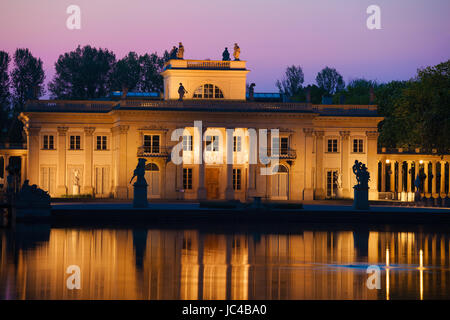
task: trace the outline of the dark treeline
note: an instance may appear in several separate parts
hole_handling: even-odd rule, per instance
[[[113,52],[105,49],[88,46],[79,47],[74,50],[60,55],[55,65],[55,76],[48,84],[48,93],[52,99],[92,99],[103,98],[113,91],[163,92],[163,79],[160,74],[164,64],[169,58],[169,54],[166,50],[161,57],[157,53],[145,54],[140,56],[133,52],[129,52],[124,58],[117,60]],[[0,142],[24,142],[22,123],[16,118],[22,112],[27,100],[41,98],[46,92],[44,84],[45,77],[42,60],[33,56],[29,50],[20,48],[16,50],[12,57],[6,52],[0,50]]]
[[[287,68],[283,79],[276,82],[279,91],[293,101],[309,101],[314,104],[326,103],[345,104],[378,104],[378,113],[386,119],[379,124],[380,137],[379,146],[392,147],[437,149],[440,154],[448,153],[450,148],[450,60],[438,65],[419,70],[414,78],[407,81],[393,81],[384,83],[363,79],[353,79],[346,85],[342,76],[335,68],[326,67],[317,74],[315,84],[304,85],[304,75],[301,66],[292,66]],[[60,55],[55,65],[55,75],[48,84],[48,93],[52,99],[94,99],[103,98],[113,91],[163,92],[163,80],[160,74],[164,64],[169,58],[169,54],[166,50],[161,57],[155,53],[139,55],[132,51],[118,61],[113,51],[89,46],[78,47],[74,50]],[[34,57],[28,49],[17,49],[12,57],[6,52],[0,50],[0,141],[20,142],[24,140],[22,124],[17,119],[27,100],[40,98],[45,94],[43,65],[41,59]]]
[[[379,115],[385,118],[379,125],[380,136],[378,140],[379,147],[413,149],[411,148],[437,149],[439,154],[448,154],[450,149],[450,60],[435,66],[419,69],[415,77],[407,81],[393,81],[386,83],[363,79],[353,79],[346,86],[342,77],[335,69],[326,67],[316,75],[316,84],[303,86],[304,78],[302,68],[298,66],[287,67],[283,80],[275,82],[279,91],[291,100],[300,102],[309,101],[314,104],[322,104],[323,98],[336,104],[368,104],[372,103],[377,105]]]

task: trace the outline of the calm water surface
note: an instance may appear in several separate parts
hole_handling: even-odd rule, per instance
[[[205,230],[180,230],[141,228],[55,228],[44,225],[31,226],[18,225],[14,234],[9,229],[0,229],[0,299],[383,299],[450,299],[450,267],[449,254],[450,232],[418,231],[409,232],[371,230],[365,227],[349,228],[327,231],[313,227],[300,227],[294,232],[283,232],[239,233]],[[68,276],[66,269],[71,265],[79,265],[81,272],[81,290],[67,290],[66,283]],[[366,269],[370,265],[378,265],[381,271],[380,289],[369,290],[365,284],[369,276]]]

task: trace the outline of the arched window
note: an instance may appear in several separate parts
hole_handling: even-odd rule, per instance
[[[148,171],[159,171],[159,169],[157,165],[153,163],[148,163],[147,165],[146,163],[145,170]]]
[[[273,173],[288,173],[288,168],[287,170],[286,166],[282,165],[278,165],[273,168]]]
[[[212,84],[204,84],[196,89],[194,92],[193,97],[195,99],[222,99],[224,98],[222,90],[218,87]]]

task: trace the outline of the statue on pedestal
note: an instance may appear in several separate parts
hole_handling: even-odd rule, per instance
[[[237,44],[236,42],[234,45],[234,54],[233,52],[234,59],[235,61],[239,61],[240,59],[239,60],[240,52],[240,48]]]
[[[29,180],[25,180],[20,190],[17,195],[16,203],[15,204],[17,211],[17,217],[42,216],[49,216],[50,214],[51,207],[50,203],[51,199],[50,195],[45,191],[39,188],[34,184],[30,186],[29,184]]]
[[[250,101],[254,101],[254,91],[255,83],[251,83],[249,87],[248,86],[249,98]]]
[[[227,48],[228,47],[226,47],[222,54],[222,60],[224,61],[228,61],[232,60],[230,58],[230,54]]]
[[[179,42],[179,47],[177,53],[177,58],[179,59],[183,59],[184,55],[184,47],[182,43],[183,42]]]
[[[368,193],[369,188],[368,183],[370,180],[370,174],[367,170],[367,167],[361,162],[355,159],[355,163],[352,168],[353,172],[356,176],[357,181],[357,185],[354,186],[354,197],[353,208],[359,210],[369,210]]]
[[[75,169],[73,172],[73,195],[79,195],[80,187],[80,174],[79,170]]]
[[[133,181],[135,177],[137,178],[136,182],[133,184],[134,190],[133,207],[138,208],[144,208],[148,206],[147,193],[147,189],[148,185],[145,179],[145,165],[146,159],[143,158],[139,158],[137,167],[135,168],[133,177],[131,178],[130,183]]]
[[[173,46],[172,50],[171,50],[169,55],[169,59],[177,59],[178,52],[178,48],[175,46]]]
[[[183,83],[178,84],[180,85],[178,90],[179,98],[178,100],[181,101],[183,100],[184,96],[187,92],[187,91],[182,84]]]

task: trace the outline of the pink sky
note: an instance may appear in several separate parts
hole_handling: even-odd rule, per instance
[[[12,54],[17,47],[26,47],[43,60],[48,82],[54,75],[54,64],[60,54],[87,44],[112,50],[121,59],[129,50],[140,54],[168,49],[182,41],[185,47],[185,59],[220,59],[224,47],[232,48],[235,41],[241,48],[241,59],[246,61],[249,69],[248,82],[256,82],[256,92],[276,91],[275,81],[282,76],[287,65],[301,65],[305,74],[305,84],[314,82],[316,74],[326,65],[336,68],[343,76],[345,81],[359,77],[384,81],[408,79],[416,74],[416,68],[436,64],[450,59],[450,0],[227,0],[73,0],[1,0],[0,5],[0,49]],[[381,30],[368,30],[366,26],[366,8],[373,3],[381,7]],[[70,30],[66,28],[66,8],[73,3],[81,8],[81,30]]]

